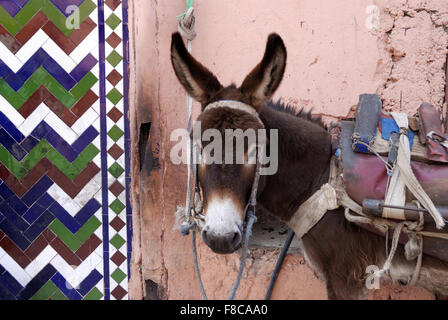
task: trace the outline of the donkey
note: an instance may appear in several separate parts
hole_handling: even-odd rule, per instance
[[[198,118],[204,131],[210,128],[217,129],[223,134],[225,129],[259,129],[261,120],[266,130],[278,129],[278,171],[273,175],[260,176],[257,197],[257,209],[265,210],[287,224],[299,206],[328,181],[332,154],[330,136],[320,118],[314,118],[307,112],[296,112],[288,105],[269,102],[281,82],[285,71],[287,54],[285,46],[280,36],[276,34],[269,34],[263,59],[247,76],[239,88],[234,84],[224,87],[212,73],[188,53],[180,35],[174,32],[171,45],[171,60],[176,76],[189,95],[200,103],[203,111]],[[366,299],[368,294],[366,286],[366,268],[371,265],[382,266],[386,259],[385,241],[383,237],[347,221],[344,216],[343,209],[337,209],[328,212],[302,239],[305,260],[317,277],[325,282],[329,299]],[[204,200],[205,225],[202,231],[202,239],[214,252],[222,254],[232,253],[240,247],[246,207],[250,194],[256,167],[252,164],[201,164],[198,168],[198,177]],[[436,293],[448,296],[448,263],[424,254],[417,285]],[[405,260],[403,245],[398,246],[388,277],[393,281],[406,284],[414,272],[415,262]],[[204,111],[208,105],[218,101],[236,101],[250,107],[255,113],[224,106]]]

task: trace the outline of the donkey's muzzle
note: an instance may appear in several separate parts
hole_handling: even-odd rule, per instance
[[[214,232],[214,231],[207,227],[206,226],[202,232],[202,236],[203,240],[215,253],[222,254],[227,254],[232,253],[239,248],[241,244],[242,236],[240,230],[236,229],[234,232],[230,232],[222,234]]]

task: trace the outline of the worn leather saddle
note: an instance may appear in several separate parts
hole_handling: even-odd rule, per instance
[[[393,138],[399,129],[393,127],[393,123],[386,119],[392,119],[389,115],[379,112],[381,105],[377,105],[380,100],[376,95],[361,95],[360,103],[355,119],[341,120],[339,127],[337,161],[343,172],[343,178],[347,194],[355,201],[362,206],[364,199],[374,199],[381,200],[385,199],[388,174],[384,162],[379,159],[378,154],[382,156],[384,161],[393,162],[394,152],[389,148],[393,145]],[[441,127],[440,117],[436,118],[434,114],[427,116],[426,109],[420,108],[420,116],[410,121],[409,137],[412,145],[411,158],[411,167],[420,184],[436,206],[448,206],[448,177],[447,150],[438,142],[433,140],[427,132],[422,135],[422,126],[417,122],[425,122],[427,127],[432,122],[432,129]],[[423,244],[423,252],[448,262],[448,241],[439,238],[425,237]],[[425,231],[448,232],[448,227],[438,231],[430,219],[425,219]],[[403,233],[400,238],[400,242],[404,244],[409,240]],[[407,191],[407,197],[406,202],[410,202],[414,199],[411,193]],[[377,233],[376,229],[368,225],[361,226]],[[422,136],[432,143],[421,144]],[[376,150],[377,155],[373,154],[371,150]],[[434,151],[438,154],[434,157]]]

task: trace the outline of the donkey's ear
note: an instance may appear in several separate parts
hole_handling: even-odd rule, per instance
[[[264,56],[262,60],[250,73],[243,82],[240,88],[241,92],[250,99],[252,104],[255,106],[259,106],[269,101],[276,90],[279,86],[285,72],[287,54],[285,46],[280,36],[276,34],[270,34],[268,38]]]
[[[178,32],[172,34],[171,51],[171,60],[176,76],[187,92],[194,99],[203,104],[207,102],[211,97],[219,91],[222,87],[216,77],[206,68],[192,57],[186,49],[181,36]]]

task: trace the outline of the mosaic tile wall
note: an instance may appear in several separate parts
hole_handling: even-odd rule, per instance
[[[127,0],[0,0],[0,299],[127,299],[131,232],[131,213],[128,200],[129,184],[129,135],[127,115]]]

